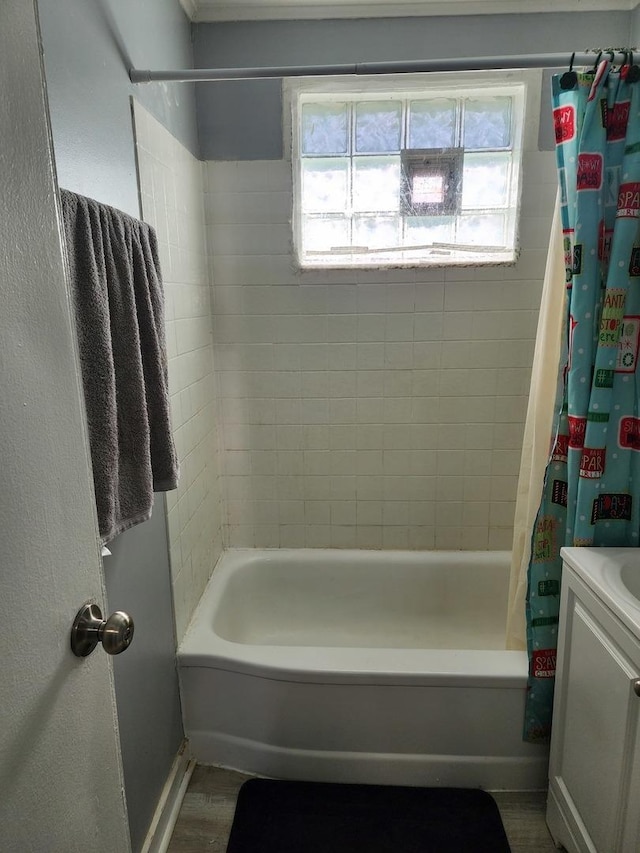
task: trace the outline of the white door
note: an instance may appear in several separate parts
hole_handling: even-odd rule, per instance
[[[69,647],[69,632],[77,609],[90,598],[103,604],[103,579],[97,543],[87,442],[67,288],[65,282],[56,209],[51,150],[34,0],[1,0],[0,15],[0,850],[10,853],[71,853],[95,850],[129,851],[129,843],[110,660],[100,647],[87,659],[74,658]]]

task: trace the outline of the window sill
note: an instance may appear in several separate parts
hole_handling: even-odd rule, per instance
[[[341,264],[335,256],[327,257],[326,261],[319,261],[297,260],[297,266],[300,271],[371,269],[406,269],[410,268],[423,269],[458,267],[514,267],[518,260],[520,250],[491,256],[480,257],[471,253],[463,257],[453,257],[449,255],[431,259],[379,259],[375,262],[370,259],[356,260]]]

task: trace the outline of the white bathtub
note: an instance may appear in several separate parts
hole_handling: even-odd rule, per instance
[[[527,671],[526,653],[504,650],[509,560],[508,552],[409,552],[314,550],[231,550],[222,555],[178,652],[185,729],[196,760],[270,777],[385,784],[462,786],[517,790],[546,788],[548,754],[546,748],[521,741]]]

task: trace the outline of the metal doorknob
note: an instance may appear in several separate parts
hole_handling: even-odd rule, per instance
[[[134,631],[133,619],[126,613],[121,611],[116,611],[104,621],[99,606],[88,602],[78,611],[71,630],[71,647],[73,654],[79,657],[90,655],[100,641],[106,653],[113,655],[119,654],[127,649],[132,642]]]
[[[636,695],[636,696],[640,697],[640,679],[633,681],[633,688]]]

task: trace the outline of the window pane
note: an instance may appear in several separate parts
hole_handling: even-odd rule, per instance
[[[391,152],[400,150],[401,108],[401,104],[393,102],[361,102],[356,105],[356,151],[363,153]]]
[[[353,242],[354,246],[374,248],[396,247],[399,243],[399,217],[390,217],[381,216],[377,217],[354,217],[354,231]]]
[[[472,149],[493,148],[504,148],[510,146],[511,136],[511,97],[496,97],[495,98],[469,99],[465,101],[464,132],[464,147]]]
[[[441,205],[445,199],[446,183],[446,177],[444,173],[440,172],[425,172],[413,174],[411,184],[411,199],[412,205]]]
[[[294,240],[302,268],[395,266],[502,263],[513,259],[519,209],[520,148],[513,150],[522,130],[522,99],[510,83],[474,89],[462,77],[458,83],[442,91],[392,89],[385,85],[384,90],[328,91],[322,95],[320,88],[299,95],[293,150],[298,162],[293,164],[296,196],[293,209]]]
[[[463,216],[458,218],[457,238],[455,243],[462,244],[484,246],[505,246],[505,216],[498,214],[477,215]]]
[[[302,122],[301,133],[303,154],[342,154],[347,152],[347,104],[327,104],[307,103],[302,106]]]
[[[363,158],[354,158],[353,197],[353,209],[357,211],[399,211],[400,184],[400,157],[371,157]]]
[[[508,182],[510,166],[511,154],[466,154],[464,160],[462,199],[462,207],[467,208],[481,208],[506,206],[508,198]]]
[[[453,231],[453,217],[439,217],[412,217],[406,220],[405,245],[409,246],[414,245],[430,245],[434,243],[451,243]]]
[[[410,102],[409,121],[409,148],[446,148],[454,146],[455,123],[455,101],[442,99],[429,101],[414,101]]]
[[[327,251],[336,247],[349,246],[349,220],[343,217],[314,217],[308,216],[303,218],[303,251]]]
[[[345,211],[347,200],[348,172],[348,159],[302,159],[302,207],[305,212],[340,211]]]

